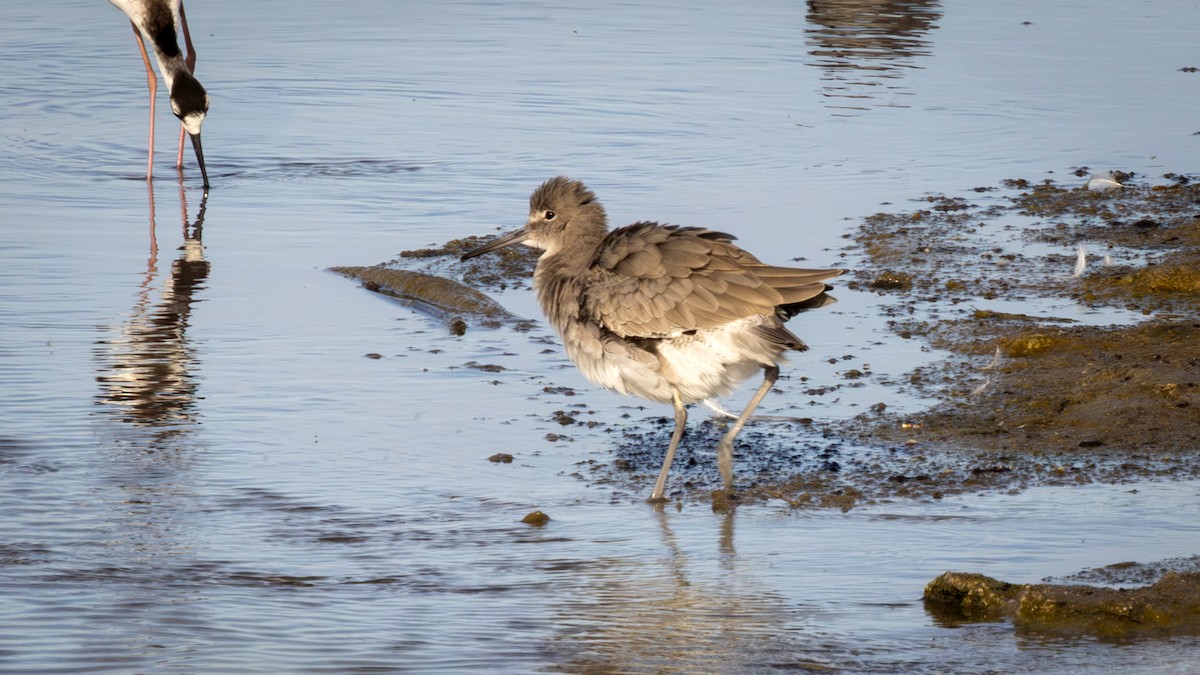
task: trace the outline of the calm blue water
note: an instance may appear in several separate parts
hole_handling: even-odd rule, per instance
[[[530,191],[549,176],[568,173],[594,187],[617,224],[645,218],[730,230],[763,259],[839,263],[844,234],[863,216],[936,191],[954,194],[1011,177],[1065,176],[1075,168],[1194,172],[1200,148],[1200,76],[1179,69],[1199,65],[1200,15],[1195,2],[981,3],[704,3],[347,3],[195,1],[187,10],[212,108],[203,133],[213,190],[205,202],[190,158],[182,186],[171,164],[177,128],[160,91],[157,171],[152,193],[145,182],[146,80],[127,21],[105,1],[0,7],[0,544],[0,672],[768,672],[822,667],[845,672],[1188,672],[1200,657],[1194,638],[1122,645],[1016,638],[1005,624],[939,627],[920,605],[923,584],[946,569],[969,569],[1020,582],[1121,561],[1194,555],[1200,545],[1200,484],[1089,487],[864,508],[841,514],[755,506],[721,517],[700,505],[659,513],[587,479],[586,462],[609,462],[619,433],[667,412],[591,388],[568,364],[548,332],[483,331],[452,339],[437,322],[370,295],[325,268],[382,262],[400,251],[521,225]],[[849,417],[891,393],[870,388],[831,400],[802,394],[853,366],[896,378],[932,356],[885,332],[875,297],[842,291],[837,306],[795,326],[813,350],[768,399],[763,412]],[[574,406],[602,424],[550,443],[554,411]],[[515,313],[538,317],[531,293],[516,290],[501,297]],[[536,508],[554,519],[540,530],[518,522]],[[471,361],[503,364],[501,374],[464,367]],[[513,465],[485,461],[495,451],[516,455]]]

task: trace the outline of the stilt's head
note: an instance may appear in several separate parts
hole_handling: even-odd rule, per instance
[[[171,83],[170,101],[173,112],[181,121],[192,142],[203,179],[203,184],[206,190],[209,186],[200,138],[201,127],[209,108],[209,98],[203,86],[192,76],[185,72],[179,72]]]
[[[560,176],[544,182],[530,197],[530,211],[527,223],[522,227],[462,256],[464,260],[514,244],[521,243],[544,250],[550,255],[572,245],[582,253],[590,256],[593,248],[585,243],[597,244],[607,232],[607,217],[602,205],[597,201],[594,194],[581,182]]]

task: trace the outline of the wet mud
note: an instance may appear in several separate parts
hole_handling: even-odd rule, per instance
[[[975,456],[1014,487],[1062,480],[1120,482],[1157,478],[1189,478],[1200,474],[1200,251],[1200,186],[1190,177],[1170,174],[1152,182],[1118,173],[1123,188],[1089,191],[1078,176],[1064,182],[1011,180],[996,188],[978,188],[979,200],[927,196],[927,207],[906,213],[872,215],[856,233],[851,248],[865,257],[853,283],[877,293],[895,295],[888,326],[901,335],[947,353],[943,361],[912,373],[901,388],[934,401],[928,412],[896,417],[883,410],[857,418],[837,431],[847,439],[919,452],[927,495],[958,490],[959,476],[941,472],[947,458]],[[1015,304],[1026,309],[1018,313],[987,309]],[[907,275],[908,283],[897,287],[895,278]]]

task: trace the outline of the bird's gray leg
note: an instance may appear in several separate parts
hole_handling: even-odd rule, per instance
[[[724,489],[727,493],[732,494],[733,486],[733,442],[753,412],[777,380],[780,371],[777,365],[764,366],[764,380],[741,415],[719,443],[718,448],[718,465],[722,476]]]
[[[150,111],[149,130],[149,143],[147,173],[147,180],[151,180],[153,172],[154,147],[155,135],[155,103],[157,87],[157,79],[148,56],[141,33],[136,24],[131,21],[131,25],[141,53],[147,73],[149,96],[150,101],[149,106]]]
[[[672,400],[675,412],[675,426],[660,474],[657,480],[651,496],[649,502],[666,502],[664,495],[666,480],[675,454],[687,422],[687,413],[678,391],[672,390]]]
[[[194,74],[194,70],[196,59],[194,48],[191,40],[184,9],[181,1],[179,11],[179,16],[187,53],[185,59],[185,65],[187,66],[188,72]],[[181,129],[179,138],[176,168],[182,172],[184,157],[184,150],[186,131],[181,122]]]

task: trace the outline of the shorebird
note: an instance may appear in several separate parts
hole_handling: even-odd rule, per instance
[[[181,0],[109,0],[112,4],[125,13],[131,22],[146,69],[150,101],[149,154],[147,169],[147,180],[152,180],[155,136],[155,101],[157,89],[157,79],[151,65],[145,45],[146,41],[150,42],[163,77],[168,87],[172,111],[182,122],[176,168],[183,169],[184,135],[190,136],[203,179],[203,186],[207,190],[209,186],[202,150],[200,133],[202,124],[209,107],[209,99],[204,87],[192,76],[196,58]],[[186,60],[179,48],[176,17],[182,30],[187,50]]]
[[[532,282],[543,310],[561,338],[570,359],[591,382],[616,392],[674,405],[675,426],[650,502],[663,502],[667,477],[687,421],[686,405],[726,394],[761,369],[764,379],[747,406],[719,442],[717,455],[725,496],[733,496],[733,441],[777,379],[784,352],[808,349],[783,323],[800,311],[830,303],[825,280],[843,274],[843,269],[800,269],[767,265],[732,243],[734,236],[708,229],[641,221],[609,232],[605,209],[584,183],[561,176],[546,181],[531,196],[527,224],[461,256],[463,260],[518,243],[542,249]]]

